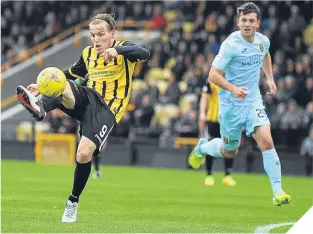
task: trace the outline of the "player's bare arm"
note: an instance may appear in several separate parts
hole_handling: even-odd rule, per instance
[[[240,100],[244,100],[247,94],[247,88],[245,87],[238,87],[234,85],[227,81],[224,77],[224,72],[215,68],[212,65],[209,75],[209,80],[221,88],[229,91],[236,97],[240,99]]]
[[[272,67],[272,62],[270,53],[266,53],[268,54],[264,57],[264,59],[263,63],[262,68],[267,78],[267,82],[269,87],[269,92],[266,94],[275,95],[277,91],[277,89],[276,84],[275,84],[273,76]]]

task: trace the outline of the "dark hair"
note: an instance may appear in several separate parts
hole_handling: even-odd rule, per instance
[[[102,22],[100,21],[105,21],[109,26],[109,30],[112,31],[116,29],[115,18],[114,20],[115,15],[113,13],[111,14],[104,13],[102,14],[97,14],[96,16],[92,17],[89,23],[89,25],[93,24],[97,24]]]
[[[242,12],[244,16],[245,15],[251,13],[256,13],[257,15],[257,19],[260,19],[260,15],[261,15],[259,7],[255,4],[251,2],[248,2],[244,4],[237,8],[237,14],[239,19],[240,16]]]

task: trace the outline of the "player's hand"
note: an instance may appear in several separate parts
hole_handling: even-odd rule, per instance
[[[237,98],[238,98],[243,101],[247,95],[248,94],[247,90],[249,90],[245,87],[240,87],[234,86],[233,91],[232,89],[232,94]]]
[[[269,80],[267,84],[268,84],[269,90],[270,91],[266,93],[273,96],[276,94],[277,90],[277,88],[275,82],[271,80]]]
[[[115,48],[109,48],[105,50],[101,55],[104,59],[104,60],[109,62],[110,61],[114,58],[118,56],[118,54]]]
[[[40,94],[38,88],[37,84],[31,84],[27,86],[27,90],[31,92],[30,93],[34,95],[34,96],[38,96]]]

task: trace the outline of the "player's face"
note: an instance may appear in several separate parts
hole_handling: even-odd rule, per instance
[[[258,20],[257,15],[256,13],[252,13],[246,14],[241,13],[240,17],[237,20],[237,26],[239,27],[242,34],[243,35],[247,37],[249,37],[253,36],[258,28],[259,28],[260,20]]]
[[[103,53],[105,49],[110,48],[114,39],[115,32],[114,30],[110,31],[109,29],[109,25],[105,22],[103,20],[103,22],[95,24],[91,24],[90,26],[90,30],[91,40],[93,44],[94,48],[97,52],[99,54]]]

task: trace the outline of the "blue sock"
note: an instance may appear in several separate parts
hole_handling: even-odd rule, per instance
[[[221,138],[215,138],[207,142],[200,145],[199,150],[200,153],[203,154],[209,155],[217,158],[221,158],[223,157],[221,153],[222,142]]]
[[[281,168],[280,161],[279,159],[276,151],[274,147],[273,149],[271,149],[263,152],[262,151],[264,168],[270,180],[274,195],[278,192],[282,191],[281,180]]]

